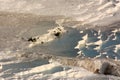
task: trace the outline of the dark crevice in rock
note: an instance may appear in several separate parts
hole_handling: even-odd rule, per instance
[[[57,37],[60,37],[60,32],[58,32],[56,33],[53,34]]]
[[[32,38],[32,37],[27,40],[30,42],[36,42],[38,40],[36,38]]]

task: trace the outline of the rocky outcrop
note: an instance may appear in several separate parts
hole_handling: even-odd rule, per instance
[[[45,34],[38,36],[33,37],[28,39],[29,43],[30,42],[32,43],[28,46],[31,47],[36,46],[36,45],[45,43],[50,42],[56,39],[61,37],[65,32],[66,34],[66,30],[63,28],[65,27],[59,26],[55,28],[47,31],[49,32],[46,34]]]
[[[51,60],[51,62],[57,62],[61,64],[61,65],[68,66],[72,66],[81,67],[96,74],[100,74],[109,75],[119,76],[120,78],[120,66],[119,68],[120,64],[120,61],[117,61],[110,59],[105,58],[107,59],[101,59],[87,58],[80,58],[82,59],[77,58],[73,58],[63,57],[57,56],[46,54],[41,54],[40,53],[39,58],[47,60]],[[24,53],[23,55],[21,55],[23,58]]]
[[[61,58],[63,59],[60,59],[57,61],[64,65],[73,66],[83,67],[84,68],[88,70],[89,71],[94,72],[92,73],[102,74],[109,75],[120,76],[120,68],[118,62],[118,61],[111,60],[105,59],[91,59],[83,58],[85,59],[80,59],[74,58],[76,59],[71,58],[73,59],[65,58]]]

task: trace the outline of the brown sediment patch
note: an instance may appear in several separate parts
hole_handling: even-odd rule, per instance
[[[0,26],[21,26],[21,27],[25,25],[28,26],[29,25],[30,26],[32,24],[36,24],[40,22],[41,21],[54,21],[58,19],[61,19],[66,18],[64,16],[60,15],[56,16],[50,15],[51,16],[47,15],[49,16],[45,15],[38,15],[30,13],[24,13],[10,12],[4,12],[0,11]]]

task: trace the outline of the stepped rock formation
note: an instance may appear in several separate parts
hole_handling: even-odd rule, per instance
[[[39,58],[47,60],[52,60],[52,62],[57,62],[63,65],[68,66],[81,67],[87,70],[97,74],[111,75],[118,76],[120,77],[120,66],[119,68],[120,64],[120,61],[117,61],[110,59],[105,58],[107,59],[98,59],[84,58],[78,59],[80,58],[74,58],[62,57],[53,55],[45,54],[39,54]],[[24,55],[26,54],[23,54],[20,56],[25,57]]]

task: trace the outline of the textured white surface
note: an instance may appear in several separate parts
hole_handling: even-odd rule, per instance
[[[33,13],[41,15],[64,15],[68,17],[72,17],[76,20],[82,22],[82,24],[86,24],[91,23],[95,25],[107,25],[113,22],[120,20],[120,1],[118,0],[74,0],[56,0],[35,0],[37,1],[31,0],[13,0],[1,0],[0,3],[0,11],[7,11],[29,13]]]
[[[120,15],[120,0],[0,0],[0,79],[11,80],[31,80],[35,79],[36,80],[54,80],[58,79],[71,80],[77,79],[75,80],[95,80],[93,79],[102,80],[110,79],[115,80],[119,80],[119,77],[93,74],[93,73],[78,67],[70,67],[48,62],[48,61],[40,59],[38,53],[42,53],[43,54],[47,53],[55,55],[72,57],[76,57],[78,51],[79,56],[94,57],[101,58],[112,58],[116,60],[120,58],[120,31],[119,27]],[[62,36],[57,39],[53,34],[55,30],[59,27],[56,26],[62,26]],[[29,42],[26,40],[31,37],[39,37],[36,43]],[[45,42],[43,45],[39,44],[41,40]],[[20,57],[24,57],[22,62]],[[21,55],[22,53],[27,54],[22,56]],[[27,46],[32,45],[31,48]],[[22,12],[24,14],[18,14]]]

